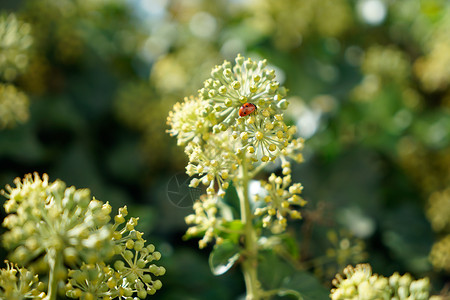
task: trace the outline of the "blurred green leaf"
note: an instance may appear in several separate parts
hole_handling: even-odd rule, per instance
[[[209,257],[209,263],[211,270],[214,275],[221,275],[227,272],[236,262],[239,258],[241,249],[238,245],[229,241],[225,241],[221,244],[215,244],[214,248]]]

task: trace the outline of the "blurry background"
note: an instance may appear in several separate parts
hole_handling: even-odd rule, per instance
[[[184,216],[190,213],[189,205],[175,205],[168,195],[168,187],[174,176],[182,176],[187,161],[182,148],[176,147],[175,139],[166,134],[166,118],[174,103],[197,92],[213,66],[234,58],[239,53],[256,59],[265,58],[276,71],[278,80],[289,89],[290,119],[306,142],[304,164],[293,167],[293,180],[303,182],[308,203],[302,222],[292,223],[291,233],[297,237],[290,250],[298,255],[289,263],[315,277],[325,287],[321,296],[310,294],[310,298],[323,299],[335,274],[348,264],[370,262],[376,274],[391,275],[394,271],[409,272],[416,277],[430,276],[435,294],[448,285],[450,269],[450,3],[446,0],[227,0],[1,0],[0,5],[0,187],[11,184],[14,178],[35,171],[49,174],[51,180],[60,179],[79,188],[90,188],[97,199],[110,202],[114,208],[128,204],[131,216],[140,216],[139,227],[164,255],[160,263],[168,269],[156,299],[234,299],[244,294],[245,288],[238,268],[218,278],[211,275],[207,261],[209,250],[197,250],[197,240],[181,241],[185,230]],[[263,282],[276,280],[262,277]]]

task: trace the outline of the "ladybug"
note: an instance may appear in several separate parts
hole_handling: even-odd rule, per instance
[[[254,112],[257,108],[255,104],[251,103],[246,103],[242,105],[239,110],[239,115],[240,117],[244,117]]]

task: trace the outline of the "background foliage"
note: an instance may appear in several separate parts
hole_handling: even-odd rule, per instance
[[[329,290],[331,279],[349,263],[369,262],[376,273],[389,276],[395,271],[412,273],[416,278],[429,276],[436,294],[448,284],[450,267],[450,4],[444,0],[419,1],[343,0],[220,0],[216,1],[198,0],[7,0],[1,2],[0,30],[4,24],[9,24],[15,44],[0,44],[0,187],[34,170],[78,187],[88,187],[101,201],[109,201],[114,209],[127,204],[131,215],[140,216],[140,228],[163,254],[160,264],[165,266],[164,287],[156,297],[163,299],[233,299],[244,293],[243,280],[235,269],[220,277],[213,277],[207,263],[208,250],[198,250],[196,240],[184,242],[181,238],[187,228],[183,218],[191,212],[190,208],[174,204],[168,196],[168,184],[175,174],[182,176],[186,162],[184,153],[166,133],[166,117],[175,102],[198,91],[213,66],[240,53],[257,58],[266,58],[277,73],[277,78],[289,89],[290,117],[306,140],[305,163],[293,168],[293,180],[302,182],[307,205],[303,222],[292,223],[292,249],[278,249],[295,255],[292,262],[275,257],[262,270],[274,262],[303,270],[288,285],[304,284],[308,297],[320,299],[324,294],[306,289],[319,281]],[[273,276],[260,279],[276,284],[284,275],[262,272]],[[18,23],[13,26],[7,16],[15,11]]]

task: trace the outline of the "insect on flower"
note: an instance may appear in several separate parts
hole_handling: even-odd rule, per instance
[[[239,110],[239,115],[240,117],[244,117],[254,112],[257,108],[255,104],[251,103],[246,103],[242,105]]]

